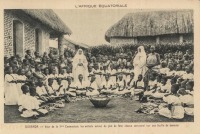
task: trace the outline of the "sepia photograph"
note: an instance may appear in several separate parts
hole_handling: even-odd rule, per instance
[[[194,13],[193,9],[83,9],[4,9],[3,14],[4,66],[4,95],[2,95],[4,102],[4,123],[124,123],[189,122],[194,122],[194,46]]]

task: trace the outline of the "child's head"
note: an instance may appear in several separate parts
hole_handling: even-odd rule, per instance
[[[61,72],[60,72],[62,75],[65,74],[65,69],[61,69]]]
[[[36,71],[41,71],[41,65],[40,64],[36,64],[35,67]]]
[[[99,67],[98,63],[94,63],[94,68],[95,70],[99,69]]]
[[[43,82],[39,80],[38,82],[38,86],[41,87],[43,86]]]
[[[29,55],[31,55],[31,50],[27,50],[26,53]]]
[[[150,73],[149,79],[153,81],[154,79],[155,81],[155,73]]]
[[[121,70],[122,69],[124,69],[124,64],[122,62],[120,65]]]
[[[119,75],[118,73],[118,78],[121,82],[123,80],[123,76],[121,72]]]
[[[180,71],[182,68],[181,64],[177,64],[176,69],[176,71]]]
[[[168,55],[169,60],[170,59],[172,58],[172,54],[170,52]]]
[[[189,73],[191,72],[191,67],[190,66],[186,66],[185,69],[186,72]]]
[[[11,66],[10,65],[7,69],[8,74],[12,74],[13,72],[13,70]]]
[[[164,86],[166,84],[167,80],[167,79],[164,75],[161,79],[161,82]]]
[[[139,74],[138,77],[138,81],[141,81],[143,78],[142,74]]]
[[[174,77],[172,78],[171,79],[171,85],[176,84],[177,80],[177,79],[178,78]]]
[[[96,79],[95,75],[91,75],[91,80],[92,82],[96,80]]]
[[[131,65],[129,65],[128,68],[130,70],[131,70],[135,68]]]
[[[156,77],[157,82],[161,82],[162,75],[158,74]]]
[[[71,69],[70,66],[67,66],[66,71],[67,73],[71,73]]]
[[[188,81],[186,84],[186,90],[188,90],[192,91],[194,86],[194,81]]]
[[[48,85],[52,85],[53,84],[53,80],[54,79],[50,78],[48,80]]]
[[[80,74],[78,76],[79,81],[82,81],[83,80],[83,76],[84,75]]]
[[[60,85],[62,81],[62,79],[61,78],[57,78],[57,83]]]
[[[30,90],[28,85],[23,85],[22,84],[21,89],[23,93],[23,94],[27,94],[30,93]]]
[[[19,70],[19,74],[21,75],[25,75],[25,70],[23,68]]]
[[[47,75],[49,75],[49,69],[47,68],[44,69],[44,74]]]
[[[88,71],[91,72],[92,72],[93,66],[88,66]]]
[[[173,94],[177,94],[177,93],[179,89],[179,85],[177,84],[173,84],[171,87],[171,93]]]
[[[16,66],[11,67],[13,68],[13,73],[16,74],[18,73],[18,67]]]
[[[180,61],[183,57],[183,54],[181,53],[178,54],[178,58]]]
[[[39,57],[39,52],[37,51],[33,54],[37,57]]]
[[[168,66],[169,69],[172,70],[174,69],[174,67],[173,63],[169,63]]]
[[[105,77],[106,81],[108,81],[110,77],[111,76],[107,73],[106,75],[105,73]]]
[[[25,59],[23,61],[24,66],[25,65],[29,65],[29,60]]]
[[[166,61],[162,61],[161,63],[161,67],[164,68],[168,65],[167,64]]]
[[[56,73],[56,69],[54,68],[53,67],[51,73],[55,75]]]

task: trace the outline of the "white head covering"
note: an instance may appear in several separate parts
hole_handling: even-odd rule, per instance
[[[146,53],[143,46],[139,46],[138,48],[138,52],[134,58],[133,63],[134,67],[138,66],[141,67],[145,64],[146,64],[146,57],[147,59]]]
[[[74,62],[78,61],[77,62],[80,60],[86,60],[87,62],[86,56],[84,54],[82,49],[78,49],[78,50],[75,56],[74,56],[72,61]],[[81,54],[78,53],[81,52]]]

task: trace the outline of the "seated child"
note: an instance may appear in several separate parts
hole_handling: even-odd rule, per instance
[[[154,98],[158,98],[159,99],[163,98],[165,94],[170,93],[170,86],[172,85],[167,84],[167,79],[164,75],[161,79],[161,85],[158,86],[156,90],[152,95]]]
[[[190,66],[186,66],[185,68],[185,72],[182,76],[183,79],[186,80],[193,80],[194,75],[191,73],[191,67]]]
[[[47,101],[52,101],[53,100],[52,96],[51,98],[47,92],[46,87],[45,87],[43,82],[42,81],[38,81],[38,86],[36,88],[36,92],[37,96],[35,97],[41,102],[39,103],[49,102]]]
[[[179,85],[175,84],[173,86],[172,84],[171,90],[171,94],[167,95],[164,98],[163,96],[163,100],[167,103],[166,104],[159,107],[159,114],[162,116],[168,117],[169,118],[180,119],[184,118],[184,109],[181,104],[181,101],[177,94],[177,92],[179,89]]]
[[[65,91],[65,94],[69,95],[69,97],[76,97],[76,86],[72,79],[72,77],[68,76],[67,79],[68,83]]]
[[[142,75],[140,75],[142,74],[138,75],[138,79],[135,81],[134,86],[135,90],[134,88],[134,94],[135,96],[139,96],[138,100],[139,98],[139,102],[140,101],[144,93],[144,84]]]
[[[123,80],[123,74],[121,73],[119,74],[118,75],[118,79],[116,83],[116,89],[117,87],[116,94],[119,95],[131,94],[131,91],[126,89],[126,82],[124,78]]]
[[[90,76],[92,77],[91,78],[89,84],[87,88],[86,96],[95,96],[99,95],[99,91],[98,90],[99,88],[96,82],[96,78],[94,74]]]
[[[167,68],[167,63],[164,61],[161,63],[160,74],[166,74],[169,70],[169,68]]]
[[[86,95],[86,88],[88,83],[87,82],[83,80],[83,75],[81,74],[78,75],[78,80],[75,85],[76,85],[77,88],[76,91],[77,96],[81,96],[82,97]]]
[[[116,88],[115,89],[115,84],[114,83],[110,78],[110,74],[105,74],[105,79],[102,83],[101,85],[101,89],[100,93],[103,94],[108,94],[106,95],[114,93]]]
[[[187,93],[185,90],[185,89],[182,88],[181,90],[180,88],[178,92],[180,96],[179,97],[182,103],[183,108],[184,106],[185,114],[189,115],[194,116],[194,99],[192,95]]]
[[[30,96],[30,93],[29,86],[25,85],[24,84],[21,88],[23,92],[23,93],[20,97],[18,101],[19,109],[19,110],[22,114],[20,115],[23,117],[35,117],[41,115],[47,114],[49,112],[45,109],[41,109],[39,106],[40,103],[39,102],[35,97]]]
[[[157,87],[157,81],[155,79],[155,74],[153,73],[151,73],[149,77],[149,80],[147,89],[144,93],[144,97],[148,97],[152,96],[153,92],[153,90],[154,92]]]

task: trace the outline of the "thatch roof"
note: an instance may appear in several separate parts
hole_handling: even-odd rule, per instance
[[[177,34],[188,33],[193,33],[194,24],[193,19],[193,11],[191,10],[169,10],[171,11],[165,10],[167,11],[149,11],[141,12],[143,11],[138,12],[130,13],[126,15],[120,20],[118,22],[108,29],[105,35],[105,39],[109,42],[111,37],[125,37],[129,38],[130,37],[147,36],[151,36],[168,34],[172,34],[179,33]]]
[[[79,43],[66,38],[64,39],[66,40],[64,41],[69,42],[74,45],[78,47],[84,48],[88,49],[89,47],[89,46],[83,43]]]
[[[59,17],[52,9],[18,9],[21,10],[34,19],[37,19],[35,20],[39,21],[45,25],[46,25],[52,29],[60,33],[67,34],[71,34],[72,32],[66,25]]]

